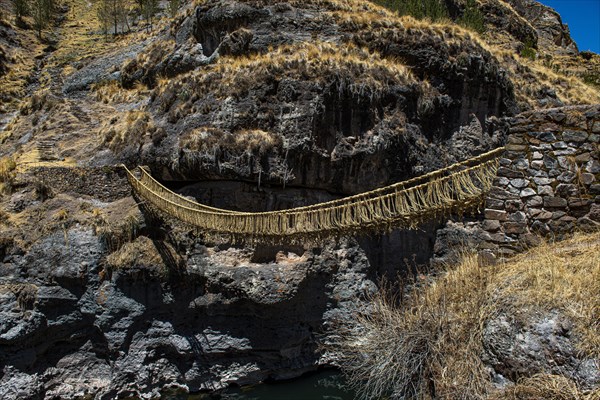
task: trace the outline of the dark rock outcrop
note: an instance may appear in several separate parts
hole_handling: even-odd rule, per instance
[[[351,314],[358,294],[368,295],[376,288],[370,279],[369,263],[364,253],[351,242],[325,246],[317,252],[296,248],[212,248],[190,243],[184,266],[172,266],[167,270],[132,266],[125,269],[110,269],[101,260],[103,245],[89,230],[72,229],[63,235],[60,231],[36,245],[20,260],[4,267],[12,271],[11,282],[1,288],[0,363],[4,372],[0,392],[3,398],[50,398],[54,393],[67,398],[91,393],[99,398],[132,395],[155,395],[166,387],[179,387],[192,391],[217,389],[232,384],[247,384],[271,378],[280,379],[292,377],[313,369],[319,364],[315,336],[323,333],[322,323],[333,312]],[[168,250],[164,242],[155,241],[156,251],[166,258]]]
[[[388,21],[390,16],[374,6],[351,4],[346,9],[336,2],[319,5],[309,2],[240,2],[228,0],[205,2],[180,23],[173,50],[166,51],[160,62],[143,64],[138,62],[125,66],[121,75],[148,82],[195,40],[197,49],[202,49],[208,65],[174,77],[165,87],[157,88],[149,108],[166,135],[159,141],[133,141],[120,155],[127,162],[148,164],[155,174],[165,180],[231,179],[326,190],[347,194],[397,181],[496,146],[502,141],[481,128],[487,118],[516,112],[512,86],[494,57],[463,32],[440,32],[419,21],[406,21],[406,26]],[[453,144],[463,125],[483,136],[457,153]],[[252,148],[252,139],[270,142],[269,148]],[[359,11],[364,8],[375,14],[365,23]],[[153,59],[154,49],[137,59]],[[372,65],[366,72],[363,62]]]
[[[559,14],[553,9],[534,0],[509,0],[509,3],[536,29],[538,37],[537,45],[541,48],[543,48],[552,53],[565,55],[575,55],[579,52],[576,44],[571,37],[568,26],[563,23]]]

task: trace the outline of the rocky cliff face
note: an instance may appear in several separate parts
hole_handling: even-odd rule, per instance
[[[484,124],[487,117],[516,111],[511,85],[491,54],[462,32],[438,31],[418,21],[410,20],[393,25],[395,17],[361,2],[340,3],[330,2],[325,7],[309,2],[290,3],[210,1],[197,8],[176,27],[174,49],[151,49],[125,66],[120,74],[124,84],[139,78],[152,84],[164,66],[173,64],[183,50],[193,45],[201,65],[217,54],[220,58],[208,66],[181,73],[157,87],[148,107],[161,134],[153,138],[132,138],[123,150],[118,142],[111,142],[112,147],[130,160],[150,165],[153,171],[164,179],[187,180],[230,178],[324,189],[344,195],[392,182],[456,159],[455,149],[447,142],[475,118]],[[481,134],[473,151],[479,151],[499,142]],[[147,64],[142,61],[159,53],[163,61]],[[452,34],[455,46],[444,38]]]
[[[574,55],[578,53],[577,45],[570,36],[569,27],[563,23],[559,14],[553,9],[533,0],[512,0],[508,2],[515,8],[515,10],[529,21],[536,30],[538,34],[538,39],[537,43],[539,47],[556,54],[561,54]]]
[[[1,334],[2,398],[69,398],[87,395],[103,398],[131,396],[154,397],[167,387],[194,391],[219,389],[231,384],[248,384],[269,379],[290,378],[315,368],[319,364],[315,338],[323,333],[323,323],[331,313],[351,312],[357,293],[366,295],[374,290],[366,257],[349,244],[329,245],[317,252],[300,249],[270,248],[255,249],[207,247],[199,243],[190,244],[185,265],[168,265],[169,244],[142,236],[126,248],[129,255],[137,248],[145,254],[130,265],[112,268],[102,261],[105,250],[100,240],[88,229],[80,227],[46,237],[23,256],[14,256],[4,266],[2,279],[13,282],[2,286]]]

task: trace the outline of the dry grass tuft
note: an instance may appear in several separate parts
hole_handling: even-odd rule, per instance
[[[118,117],[113,117],[110,121],[106,122],[100,132],[103,142],[110,148],[118,151],[128,146],[139,146],[147,139],[151,138],[156,132],[157,128],[154,124],[153,119],[151,114],[145,111],[136,111],[128,111]]]
[[[172,53],[176,46],[174,40],[159,40],[154,42],[146,49],[135,58],[125,62],[121,69],[121,82],[126,88],[133,87],[136,81],[140,81],[146,85],[150,86],[154,86],[156,79],[155,73],[157,66],[163,64],[167,56]]]
[[[21,115],[29,115],[37,111],[42,110],[46,112],[51,112],[59,103],[64,103],[64,100],[60,99],[54,95],[47,89],[44,89],[37,91],[31,95],[27,101],[21,104],[20,111]]]
[[[97,100],[105,104],[124,103],[132,103],[139,102],[143,97],[148,95],[149,91],[147,87],[139,82],[134,85],[132,89],[124,89],[117,81],[110,81],[96,84],[93,84],[91,89],[95,94]]]
[[[600,91],[592,86],[585,84],[578,76],[568,76],[543,66],[539,60],[530,60],[526,58],[519,57],[518,61],[520,66],[513,70],[513,74],[512,78],[517,89],[516,93],[525,99],[534,98],[543,90],[547,89],[556,91],[558,98],[562,101],[568,104],[593,104],[600,103]],[[534,102],[532,106],[538,106]]]
[[[96,233],[109,251],[114,251],[121,248],[125,244],[129,243],[135,240],[138,236],[142,226],[142,221],[137,212],[134,211],[128,214],[121,219],[110,224],[99,209],[94,209],[92,212],[95,230]]]
[[[523,379],[515,386],[507,390],[498,397],[494,396],[494,400],[538,400],[542,399],[563,400],[595,400],[599,398],[600,394],[600,389],[594,392],[585,393],[579,389],[574,381],[563,376],[546,374],[537,374],[531,377]]]
[[[251,154],[263,155],[273,148],[281,145],[281,137],[275,134],[256,129],[250,130],[243,130],[232,133],[226,132],[216,128],[210,127],[204,127],[189,132],[181,138],[180,145],[180,149],[196,152],[214,152],[216,148],[233,151],[239,153],[245,152]]]
[[[0,225],[9,225],[10,223],[10,215],[9,213],[2,209],[0,209]],[[1,242],[1,239],[0,241]],[[1,243],[0,244],[1,246]]]
[[[484,267],[480,266],[475,255],[467,255],[461,264],[430,284],[415,288],[407,298],[392,297],[384,290],[373,298],[369,309],[351,321],[342,321],[336,329],[332,350],[340,356],[340,365],[363,398],[379,398],[391,393],[400,398],[427,398],[435,393],[435,398],[446,399],[469,398],[508,398],[531,399],[554,398],[587,399],[596,398],[600,392],[586,393],[566,378],[544,375],[525,377],[510,391],[498,392],[492,385],[481,358],[483,353],[482,334],[486,322],[501,312],[519,311],[510,314],[527,318],[528,313],[559,311],[573,320],[575,341],[584,357],[599,357],[600,350],[600,233],[580,235],[559,244],[545,244],[501,265]]]
[[[140,236],[132,242],[126,244],[118,250],[107,257],[107,262],[110,267],[117,269],[122,269],[135,267],[146,268],[155,268],[163,265],[162,260],[152,241],[148,238],[144,236]]]
[[[15,178],[15,172],[17,165],[13,157],[8,156],[0,158],[0,194],[9,194],[12,190]]]
[[[587,355],[600,358],[600,233],[588,235],[579,234],[572,239],[559,244],[546,242],[537,247],[494,270],[493,290],[490,294],[496,299],[497,307],[501,309],[538,310],[556,309],[562,311],[573,320],[576,332],[581,339],[578,343],[580,350]]]
[[[479,357],[482,351],[480,322],[485,311],[485,290],[488,284],[488,277],[484,270],[478,266],[476,257],[471,256],[444,278],[423,289],[415,289],[407,300],[402,299],[402,308],[398,308],[399,300],[384,292],[375,296],[367,313],[357,315],[355,320],[346,324],[339,329],[340,337],[332,349],[342,355],[340,364],[362,398],[379,398],[391,393],[398,397],[423,398],[423,393],[429,393],[433,382],[436,395],[440,398],[455,399],[475,394],[483,396],[491,389],[485,377],[484,366]]]
[[[17,166],[15,161],[12,156],[8,156],[0,158],[0,182],[5,182],[13,178],[13,173]]]
[[[523,109],[556,106],[552,103],[540,104],[538,99],[546,97],[548,92],[555,91],[558,100],[566,104],[595,104],[600,102],[600,91],[592,84],[586,84],[585,78],[590,80],[590,68],[579,71],[563,73],[561,70],[566,61],[557,59],[554,69],[546,67],[543,59],[532,60],[518,55],[514,49],[507,50],[508,45],[494,45],[495,38],[489,35],[481,36],[447,20],[433,23],[427,20],[420,20],[407,16],[401,16],[374,10],[358,12],[349,10],[334,10],[328,14],[345,31],[358,33],[358,37],[363,37],[366,43],[377,41],[384,43],[400,41],[413,41],[416,45],[421,41],[441,46],[454,57],[462,52],[473,52],[476,46],[483,52],[488,52],[496,58],[514,85],[516,97]],[[506,8],[517,17],[519,15],[508,5],[501,1],[500,6]],[[570,67],[568,71],[575,70],[575,67]],[[511,46],[515,40],[511,37]],[[522,24],[529,24],[523,20]]]

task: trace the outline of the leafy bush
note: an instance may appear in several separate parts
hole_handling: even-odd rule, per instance
[[[582,79],[584,83],[590,86],[596,87],[596,88],[600,89],[600,72],[588,72],[582,75]]]
[[[477,6],[477,2],[474,0],[467,0],[465,9],[462,16],[456,21],[462,26],[478,33],[484,33],[486,29],[484,16]]]
[[[527,58],[535,61],[537,53],[535,49],[535,45],[532,41],[528,40],[524,44],[520,52],[520,56],[524,58]]]
[[[448,17],[448,11],[445,4],[442,0],[374,0],[375,3],[397,12],[402,15],[410,15],[418,19],[430,18],[433,21],[437,21]]]

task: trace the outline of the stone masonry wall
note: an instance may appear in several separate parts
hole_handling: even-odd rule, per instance
[[[506,146],[507,150],[501,164],[495,184],[487,198],[480,236],[480,250],[500,256],[509,256],[535,244],[542,236],[560,238],[576,229],[587,231],[600,228],[600,105],[567,107],[524,113],[512,119]]]

